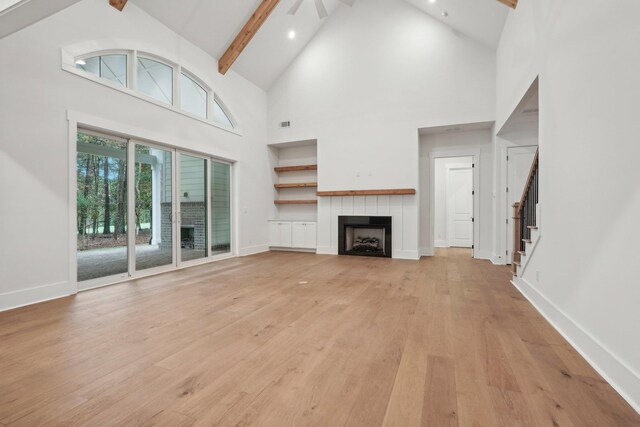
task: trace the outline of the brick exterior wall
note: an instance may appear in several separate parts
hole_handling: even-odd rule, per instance
[[[180,204],[181,214],[181,221],[183,226],[194,226],[194,249],[204,250],[206,247],[206,225],[207,227],[205,212],[206,208],[204,202],[188,202]],[[161,247],[166,248],[170,248],[172,243],[171,235],[172,231],[170,216],[171,212],[171,203],[161,203]]]

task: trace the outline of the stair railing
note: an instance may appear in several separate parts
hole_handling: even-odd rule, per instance
[[[521,261],[521,253],[525,251],[526,245],[526,241],[530,241],[531,233],[531,228],[537,226],[536,217],[536,210],[538,198],[539,154],[537,149],[524,190],[520,200],[513,205],[514,213],[513,219],[514,229],[514,245],[512,253],[512,265],[513,273],[516,274],[517,268]]]

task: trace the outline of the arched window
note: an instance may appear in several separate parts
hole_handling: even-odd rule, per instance
[[[148,54],[134,50],[124,50],[116,51],[110,50],[75,56],[73,67],[62,67],[79,75],[89,74],[105,80],[109,86],[119,89],[126,88],[127,92],[158,104],[171,106],[171,109],[230,130],[236,129],[236,125],[224,104],[215,92],[205,84],[202,80],[179,65],[156,55]]]
[[[183,110],[200,117],[207,118],[208,106],[208,94],[205,88],[204,88],[191,77],[183,72],[180,77],[181,92],[180,90],[181,98],[181,106]],[[214,115],[213,119],[217,121]]]
[[[213,104],[213,112],[214,120],[219,123],[229,127],[233,129],[234,125],[225,110],[217,99],[214,99]]]
[[[161,102],[173,105],[173,75],[174,71],[173,67],[162,62],[149,58],[137,56],[137,90],[144,94]]]
[[[77,59],[75,64],[77,68],[105,79],[109,80],[118,85],[123,87],[127,87],[127,54],[106,54],[104,55],[95,56],[82,59]]]

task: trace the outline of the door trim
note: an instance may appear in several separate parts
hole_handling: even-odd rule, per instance
[[[477,249],[480,245],[481,241],[479,229],[477,225],[481,223],[481,213],[479,207],[480,187],[481,149],[461,149],[459,150],[439,150],[433,151],[428,154],[430,171],[429,174],[429,236],[428,241],[430,245],[428,249],[430,253],[424,255],[429,255],[433,256],[435,252],[435,169],[435,159],[440,158],[463,157],[471,157],[474,165],[473,170],[473,184],[474,198],[473,207],[474,213],[473,240],[472,257],[477,258],[478,253]]]
[[[449,199],[450,174],[452,170],[472,170],[472,186],[475,195],[473,167],[469,167],[468,163],[466,164],[460,163],[462,164],[454,164],[446,165],[446,172],[445,195],[446,216],[447,238],[447,243],[448,247],[457,247],[452,245],[453,235],[453,225],[449,222],[451,221]],[[475,228],[475,221],[472,219],[472,248],[474,244],[474,235],[473,231]],[[471,217],[475,219],[475,200],[472,203],[472,208]]]

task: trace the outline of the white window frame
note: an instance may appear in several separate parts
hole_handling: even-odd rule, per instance
[[[179,86],[179,82],[177,78],[177,70],[179,70],[179,65],[157,56],[146,52],[134,51],[134,62],[131,66],[132,70],[131,71],[135,76],[134,84],[131,88],[136,91],[139,95],[151,102],[160,103],[164,105],[170,105],[178,109],[181,113],[185,113],[179,108],[179,99],[180,93]],[[172,73],[172,86],[171,97],[172,95],[171,103],[167,103],[140,92],[137,79],[138,73],[138,58],[146,59],[157,62],[170,68]]]
[[[63,70],[145,101],[231,133],[242,136],[241,128],[235,117],[216,91],[202,79],[188,69],[176,62],[145,50],[129,49],[100,49],[89,52],[79,53],[74,48],[62,48],[61,53]],[[165,103],[140,92],[137,87],[138,56],[162,63],[172,68],[173,77],[172,104]],[[76,67],[76,60],[115,54],[127,54],[127,86],[124,87],[98,75],[93,74]],[[180,77],[183,73],[207,91],[207,117],[203,118],[181,109]],[[218,103],[232,124],[231,128],[214,120],[212,101]]]
[[[70,285],[74,292],[82,291],[115,284],[163,273],[240,256],[239,245],[239,231],[236,227],[238,211],[237,204],[239,200],[236,185],[237,161],[225,158],[215,153],[209,153],[181,147],[175,141],[167,140],[152,132],[79,112],[67,110],[68,130],[68,152],[69,168],[68,183],[69,194],[73,195],[69,201],[69,244],[68,248]],[[133,261],[129,247],[134,241],[128,234],[128,272],[121,274],[78,282],[77,277],[77,200],[75,196],[77,192],[76,162],[77,158],[77,132],[103,137],[127,143],[127,159],[135,158],[135,144],[142,144],[173,152],[172,161],[172,169],[179,178],[178,153],[202,157],[206,162],[207,171],[206,178],[208,187],[210,183],[211,161],[230,165],[230,221],[231,233],[230,252],[211,256],[211,205],[210,194],[207,195],[207,226],[206,257],[186,262],[179,262],[179,254],[175,252],[172,264],[144,270],[131,269]],[[179,208],[178,186],[176,181],[174,188],[172,212],[174,219]],[[129,191],[128,196],[129,207],[134,205],[134,195]],[[133,182],[134,168],[128,167],[128,179]],[[173,224],[174,240],[178,232],[178,222]],[[133,210],[128,210],[128,220],[132,220]],[[173,251],[180,251],[175,245]]]
[[[210,120],[215,122],[211,116],[212,111],[212,107],[210,104],[211,100],[215,97],[214,91],[200,79],[193,74],[182,66],[178,66],[178,73],[177,78],[179,81],[182,75],[183,74],[203,89],[205,90],[206,94],[206,120]],[[185,114],[197,118],[202,119],[202,117],[193,114],[187,111],[183,110],[181,105],[182,99],[180,90],[180,97],[177,101],[181,110]]]

